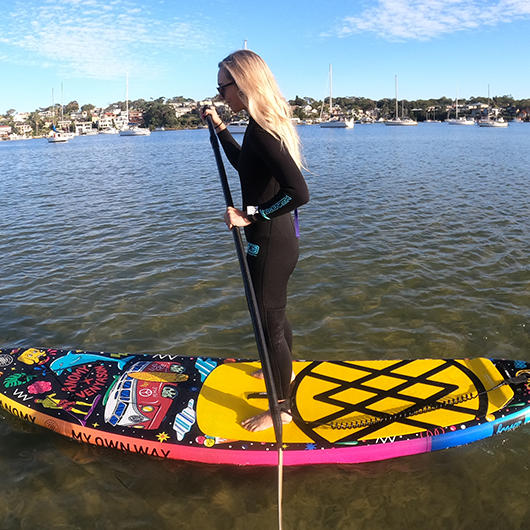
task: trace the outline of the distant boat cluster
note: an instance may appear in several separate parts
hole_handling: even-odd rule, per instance
[[[77,135],[95,135],[100,134],[125,136],[150,136],[151,130],[138,124],[142,121],[142,110],[129,110],[129,77],[127,72],[127,81],[126,110],[111,113],[105,111],[104,115],[94,114],[99,117],[96,130],[93,121],[86,121],[87,112],[72,112],[71,117],[74,122],[65,122],[63,114],[63,106],[61,101],[61,120],[56,122],[55,107],[53,103],[50,110],[38,112],[44,117],[52,119],[51,123],[52,129],[45,137],[49,143],[66,143]],[[310,105],[301,108],[314,115],[309,119],[292,118],[294,125],[303,125],[318,124],[321,128],[340,129],[353,129],[356,124],[368,124],[381,123],[387,126],[418,126],[418,121],[406,115],[403,102],[399,113],[398,96],[398,79],[395,75],[395,111],[392,118],[377,117],[375,113],[346,111],[338,105],[333,106],[332,83],[332,66],[329,65],[329,108],[324,114],[324,102],[321,103],[320,118],[315,118],[319,111]],[[508,128],[508,121],[497,114],[498,109],[492,109],[488,85],[488,105],[481,103],[480,112],[477,116],[473,107],[473,116],[459,116],[458,87],[457,88],[455,105],[447,108],[448,113],[454,108],[456,116],[443,120],[450,125],[461,126],[479,125],[479,127],[500,128]],[[34,133],[31,126],[19,120],[17,127],[23,134],[15,134],[10,125],[0,125],[0,140],[20,140],[33,138],[25,133]],[[241,119],[227,123],[227,129],[233,134],[244,133],[248,125],[248,120]],[[431,111],[435,118],[436,106],[423,109],[427,118],[422,123],[441,123],[441,120],[429,119]],[[190,112],[200,105],[213,102],[196,102],[186,103],[185,112]],[[153,131],[164,131],[165,127],[156,127]],[[523,122],[520,118],[514,117],[512,122]],[[73,126],[75,122],[75,132],[68,132]],[[176,112],[178,117],[183,112]],[[197,128],[205,128],[198,124]],[[48,121],[46,128],[51,125]],[[216,102],[217,107],[222,104]],[[100,113],[103,109],[97,109]],[[81,122],[83,116],[85,121]],[[385,116],[391,113],[386,112]]]
[[[148,136],[152,133],[149,129],[140,127],[135,123],[131,123],[129,120],[129,99],[128,95],[129,85],[127,72],[126,101],[126,126],[120,129],[113,127],[106,128],[100,131],[91,129],[83,133],[84,135],[109,134],[118,134],[121,136]],[[80,134],[78,133],[74,133],[57,131],[54,122],[53,129],[47,137],[48,143],[65,143],[69,140]]]

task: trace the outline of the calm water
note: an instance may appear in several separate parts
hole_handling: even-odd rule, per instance
[[[300,211],[302,256],[290,285],[289,311],[295,334],[295,357],[302,359],[355,359],[484,356],[530,359],[530,282],[528,152],[530,144],[530,124],[515,124],[504,130],[422,124],[413,128],[358,126],[352,131],[301,127],[312,201]],[[0,347],[55,347],[128,352],[226,356],[257,356],[231,237],[222,222],[223,200],[207,130],[154,133],[148,138],[80,137],[64,145],[50,145],[44,140],[0,143]],[[231,469],[167,462],[82,445],[7,417],[0,421],[0,525],[1,529],[276,529],[276,470]],[[382,530],[527,528],[529,523],[530,428],[521,428],[516,432],[447,451],[358,466],[286,469],[284,491],[284,528],[297,530],[344,529]],[[229,170],[235,202],[239,203],[236,175]]]

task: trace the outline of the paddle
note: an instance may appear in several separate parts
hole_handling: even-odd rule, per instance
[[[270,360],[267,349],[256,298],[248,265],[246,259],[241,233],[238,227],[233,227],[232,231],[236,248],[237,255],[243,279],[247,302],[252,322],[262,368],[275,434],[278,454],[278,505],[279,529],[282,530],[283,467],[282,428],[281,411],[278,402],[276,389],[273,378]],[[225,199],[226,207],[233,207],[233,202],[219,146],[218,140],[211,117],[207,115],[207,120],[210,136],[210,140],[214,153]]]

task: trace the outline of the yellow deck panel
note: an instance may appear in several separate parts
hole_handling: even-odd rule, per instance
[[[292,367],[297,375],[312,364],[314,369],[297,380],[296,402],[300,416],[305,422],[326,421],[332,414],[338,422],[368,421],[377,417],[369,414],[370,411],[396,414],[422,400],[429,400],[448,385],[455,385],[447,390],[442,401],[469,397],[460,403],[458,411],[443,408],[412,416],[407,419],[444,428],[473,420],[478,412],[479,398],[469,396],[478,393],[466,371],[472,371],[488,390],[504,380],[489,359],[457,360],[458,366],[446,365],[444,360],[432,359],[413,360],[399,367],[400,360],[378,361],[354,361],[346,363],[323,362],[315,365],[311,362],[295,362]],[[219,439],[255,442],[275,442],[274,429],[250,434],[239,425],[242,421],[269,408],[267,399],[246,399],[249,394],[266,391],[264,382],[250,375],[261,367],[259,362],[223,364],[214,369],[204,383],[197,403],[197,418],[200,429],[209,436]],[[382,425],[363,439],[371,439],[421,433],[426,431],[409,421],[395,421]],[[506,385],[488,394],[488,414],[497,411],[513,397],[513,391]],[[362,429],[336,430],[327,425],[313,427],[313,434],[333,443]],[[302,431],[293,422],[284,426],[283,439],[285,443],[309,443],[314,440]],[[355,405],[362,410],[354,411]]]

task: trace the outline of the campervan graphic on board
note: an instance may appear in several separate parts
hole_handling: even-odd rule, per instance
[[[137,429],[158,429],[166,416],[178,393],[177,389],[178,383],[186,381],[189,377],[183,374],[185,368],[178,363],[151,361],[143,361],[136,363],[115,381],[109,392],[105,405],[105,421],[114,426],[133,427]]]

